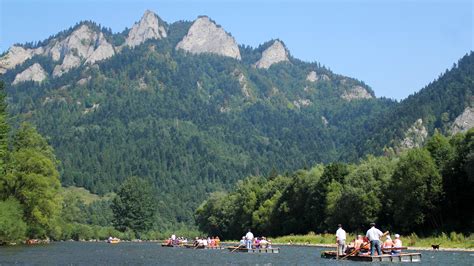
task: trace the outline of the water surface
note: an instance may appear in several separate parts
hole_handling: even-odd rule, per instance
[[[320,258],[321,251],[328,250],[327,248],[291,246],[281,246],[279,254],[233,253],[227,250],[197,250],[181,248],[172,248],[162,247],[157,243],[123,243],[115,244],[75,242],[59,242],[45,245],[0,247],[0,265],[18,264],[23,265],[139,265],[262,265],[357,265],[378,265],[375,263],[368,263],[344,261],[340,262]],[[474,252],[421,251],[422,255],[422,262],[415,265],[474,265]]]

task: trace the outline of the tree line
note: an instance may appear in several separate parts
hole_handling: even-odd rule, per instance
[[[59,163],[53,149],[31,124],[23,123],[17,128],[12,128],[7,110],[6,96],[2,82],[0,82],[0,244],[11,243],[28,239],[78,240],[85,239],[104,239],[110,236],[116,236],[127,239],[155,239],[163,237],[163,227],[156,208],[160,203],[154,188],[147,180],[136,177],[128,177],[119,188],[116,195],[109,199],[102,199],[86,204],[77,193],[64,193],[60,183],[58,167]]]
[[[390,154],[380,157],[369,156],[356,164],[334,163],[324,165],[320,164],[308,169],[302,169],[290,174],[278,174],[274,171],[266,177],[252,176],[238,182],[233,192],[214,192],[197,210],[195,216],[200,229],[212,235],[218,235],[227,239],[239,239],[248,227],[260,234],[274,236],[333,231],[340,222],[349,231],[365,232],[370,222],[376,222],[385,229],[401,233],[415,233],[425,235],[452,231],[472,233],[474,229],[474,209],[472,204],[474,187],[474,128],[466,133],[447,138],[437,131],[424,147],[407,150],[400,154]]]

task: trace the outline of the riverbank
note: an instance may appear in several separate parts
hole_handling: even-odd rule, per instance
[[[439,249],[445,251],[465,251],[474,252],[474,235],[465,236],[465,235],[453,232],[448,234],[443,233],[437,236],[427,237],[418,237],[415,233],[407,236],[402,235],[401,238],[404,246],[408,246],[412,250],[433,250],[432,245],[439,245]],[[328,247],[336,247],[335,242],[335,236],[332,234],[309,234],[305,235],[292,235],[272,238],[272,243],[280,245],[300,245],[305,246]],[[356,235],[348,234],[347,238],[349,242],[357,237]]]

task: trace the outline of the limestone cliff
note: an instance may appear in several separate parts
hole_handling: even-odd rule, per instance
[[[6,55],[0,58],[0,74],[4,73],[9,69],[13,68],[17,65],[21,64],[35,55],[49,56],[55,61],[59,61],[63,58],[62,62],[54,67],[53,76],[59,76],[73,68],[79,66],[82,62],[92,64],[96,62],[113,56],[115,53],[114,47],[106,40],[102,32],[91,29],[88,25],[83,24],[66,37],[61,39],[55,38],[51,40],[44,46],[32,49],[15,46],[11,47]]]
[[[458,133],[460,132],[464,132],[474,127],[474,108],[472,107],[467,107],[462,114],[457,117],[453,123],[452,128],[451,126],[451,131],[453,135]]]
[[[210,53],[233,58],[240,60],[241,57],[238,45],[233,37],[226,33],[224,29],[218,26],[207,17],[201,17],[196,19],[188,31],[187,35],[177,44],[176,49],[180,49],[195,54]]]
[[[352,87],[353,88],[348,91],[345,91],[340,97],[348,101],[360,99],[370,99],[374,97],[366,90],[366,89],[361,86],[357,86],[359,85]]]
[[[1,58],[0,59],[0,74],[4,74],[8,69],[11,69],[20,64],[21,64],[36,54],[40,54],[44,51],[41,49],[26,49],[22,47],[18,46],[12,46],[8,51],[6,55]]]
[[[86,63],[92,64],[96,62],[113,56],[115,53],[113,46],[106,40],[102,32],[97,32],[91,29],[86,25],[82,25],[63,40],[57,42],[49,49],[49,53],[54,60],[59,60],[63,55],[64,57],[62,64],[55,67],[53,72],[53,76],[60,76],[71,69],[80,65],[84,61]]]
[[[267,69],[272,65],[280,62],[289,61],[288,56],[288,52],[285,47],[281,42],[277,40],[278,41],[274,41],[272,45],[265,50],[263,51],[262,56],[258,62],[254,65],[258,68],[262,68]]]
[[[142,17],[139,22],[134,24],[128,35],[127,40],[126,38],[125,44],[131,47],[134,47],[144,42],[149,39],[159,39],[167,37],[167,33],[165,28],[159,20],[157,16],[153,11],[147,10]]]
[[[12,84],[16,84],[20,82],[29,81],[41,82],[42,81],[47,78],[47,74],[40,64],[36,63],[31,66],[22,72],[16,75],[14,80]]]
[[[401,141],[400,145],[399,150],[409,149],[421,147],[427,138],[428,136],[428,132],[423,123],[422,119],[418,119],[406,132],[405,134],[405,138]]]

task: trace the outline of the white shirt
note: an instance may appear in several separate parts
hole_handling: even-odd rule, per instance
[[[373,227],[367,231],[366,236],[367,238],[368,236],[369,241],[380,240],[380,238],[383,234],[380,230],[374,227]]]
[[[253,233],[249,232],[246,234],[246,239],[249,240],[253,240],[254,236]]]
[[[395,239],[394,242],[394,247],[402,247],[402,243],[400,239]]]
[[[346,234],[345,230],[344,230],[341,228],[339,228],[336,232],[336,236],[339,241],[345,241],[346,239]]]
[[[172,240],[175,240],[176,239],[176,235],[173,234],[171,237]]]

